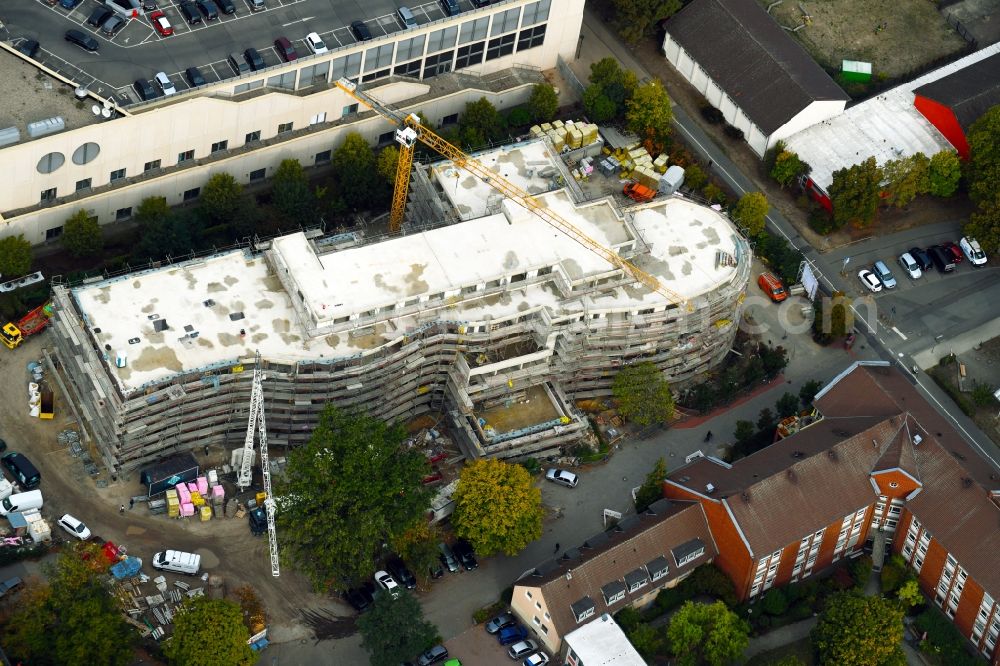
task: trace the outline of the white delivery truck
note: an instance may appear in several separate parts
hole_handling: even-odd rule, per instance
[[[38,489],[11,495],[0,501],[0,515],[5,516],[13,512],[22,512],[29,509],[41,509],[43,505],[43,499],[41,491]]]
[[[173,550],[167,550],[155,554],[152,560],[153,567],[160,570],[191,575],[196,575],[199,571],[201,555],[197,554]]]

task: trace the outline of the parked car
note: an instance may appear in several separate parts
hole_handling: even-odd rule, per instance
[[[161,71],[155,74],[154,79],[157,85],[166,97],[177,93],[176,89],[166,73]]]
[[[72,29],[65,32],[65,40],[75,44],[88,51],[95,52],[99,50],[99,43],[91,36],[79,30]]]
[[[247,0],[248,4],[253,12],[264,10],[266,7],[265,0]]]
[[[204,15],[207,20],[211,21],[218,18],[218,12],[213,4],[208,0],[195,0],[200,12]]]
[[[963,253],[960,247],[955,243],[951,241],[948,241],[941,243],[940,247],[950,254],[955,264],[961,263],[964,259]]]
[[[926,271],[933,267],[933,263],[927,251],[917,247],[913,247],[908,252],[917,263],[922,271]]]
[[[438,547],[440,552],[439,558],[442,564],[449,572],[454,573],[459,571],[460,567],[456,557],[449,546],[445,543],[439,543]]]
[[[907,252],[899,256],[898,263],[909,276],[911,279],[919,279],[922,275],[922,269],[911,254]]]
[[[313,32],[306,35],[305,41],[309,49],[315,54],[320,54],[327,53],[328,49],[324,42],[322,41],[317,33]]]
[[[960,239],[959,245],[965,255],[969,260],[970,264],[975,267],[979,267],[985,265],[988,261],[985,253],[976,239],[971,237],[964,237]]]
[[[470,544],[464,540],[458,540],[452,548],[459,561],[466,570],[470,571],[478,568],[478,563],[474,555],[474,552]]]
[[[151,23],[158,33],[162,36],[169,36],[173,34],[173,29],[163,11],[158,10],[151,13],[149,17]]]
[[[80,3],[81,5],[82,0],[60,0],[60,4],[64,9],[71,10],[75,9]]]
[[[438,579],[444,576],[445,571],[441,564],[434,563],[429,566],[429,574],[431,579]]]
[[[21,578],[16,576],[0,582],[0,598],[1,598],[24,583]]]
[[[517,624],[500,630],[497,635],[497,639],[500,645],[507,646],[525,640],[528,635],[527,629],[522,625]]]
[[[538,646],[536,642],[532,640],[524,640],[513,644],[508,649],[508,654],[511,659],[521,659],[527,656],[537,650]]]
[[[777,303],[786,300],[788,295],[781,281],[774,274],[764,271],[758,278],[758,285],[768,296],[772,301]]]
[[[202,23],[201,13],[191,0],[180,0],[178,6],[180,11],[189,25],[194,25]]]
[[[27,39],[17,43],[16,50],[28,57],[34,59],[40,49],[40,45],[37,40]],[[0,447],[0,451],[5,450]]]
[[[447,16],[454,16],[460,13],[460,9],[458,4],[458,0],[440,0],[441,5],[444,11]]]
[[[952,253],[941,246],[933,246],[928,248],[928,252],[934,265],[940,273],[947,273],[953,271],[956,266]]]
[[[284,36],[277,38],[274,42],[274,47],[280,58],[285,62],[290,62],[297,59],[297,53],[294,47],[288,39]]]
[[[374,594],[375,588],[371,583],[367,582],[358,587],[349,589],[344,593],[344,597],[355,610],[360,613],[366,612],[370,608],[374,601]]]
[[[62,528],[78,539],[85,541],[91,538],[91,532],[83,522],[69,514],[65,514],[56,521]]]
[[[388,592],[393,596],[397,596],[399,585],[387,571],[376,571],[374,578],[379,587]]]
[[[892,289],[897,286],[896,280],[884,262],[878,259],[873,266],[873,271],[885,288]]]
[[[432,647],[420,655],[417,660],[418,666],[430,666],[444,660],[448,657],[448,651],[444,646],[439,644]]]
[[[148,80],[140,79],[134,82],[133,86],[141,101],[148,101],[156,98],[157,95],[153,87]]]
[[[244,58],[236,53],[230,53],[227,60],[236,75],[240,75],[249,73],[250,67]]]
[[[96,28],[102,26],[113,13],[113,10],[103,5],[94,9],[87,19],[87,24]]]
[[[126,19],[119,15],[114,14],[106,20],[101,29],[104,34],[110,37],[114,37],[126,24]]]
[[[157,6],[155,0],[142,0],[142,9],[148,12],[156,10]]]
[[[220,11],[225,14],[231,15],[236,13],[236,7],[232,0],[215,0],[216,4],[217,4]]]
[[[254,71],[258,71],[265,68],[266,66],[262,57],[254,48],[249,48],[244,50],[244,56],[251,69]]]
[[[350,28],[353,34],[358,41],[368,41],[372,39],[372,34],[364,21],[356,20],[351,23]]]
[[[262,506],[258,505],[248,512],[248,522],[250,531],[253,536],[262,536],[267,530],[267,518],[266,509]]]
[[[549,663],[550,659],[547,653],[542,651],[538,651],[524,659],[523,666],[543,666]]]
[[[414,574],[409,570],[404,562],[399,557],[391,557],[387,563],[387,567],[393,576],[400,584],[408,589],[416,589],[416,580]]]
[[[872,271],[868,269],[863,269],[858,272],[858,277],[862,284],[870,291],[874,293],[880,292],[882,289],[882,284]]]
[[[40,473],[30,460],[25,455],[18,452],[11,452],[4,455],[0,460],[4,466],[12,476],[14,480],[26,489],[32,489],[37,488],[40,483]]]
[[[397,10],[397,16],[398,18],[405,28],[414,28],[418,25],[411,9],[406,6],[400,6]]]
[[[206,84],[206,81],[200,71],[197,67],[190,67],[185,70],[185,75],[192,88]]]
[[[578,483],[578,476],[574,473],[558,468],[550,468],[546,470],[545,478],[549,481],[570,488],[575,488]]]
[[[490,634],[495,634],[506,627],[514,625],[517,621],[511,612],[503,612],[488,621],[485,625],[486,631]]]
[[[471,0],[474,7],[479,8],[485,7],[491,4],[492,0]]]

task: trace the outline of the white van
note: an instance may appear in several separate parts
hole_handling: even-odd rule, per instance
[[[190,575],[196,575],[199,570],[201,557],[199,554],[189,553],[181,551],[167,550],[168,551],[159,552],[154,555],[152,562],[154,568],[161,570]]]
[[[21,493],[13,494],[6,498],[0,501],[0,514],[5,516],[14,512],[21,512],[31,509],[41,509],[43,505],[43,499],[41,491],[37,489]]]

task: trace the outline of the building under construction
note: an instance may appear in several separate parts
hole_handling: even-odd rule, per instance
[[[448,162],[416,167],[411,188],[410,219],[401,236],[374,239],[357,232],[328,237],[297,232],[257,246],[80,285],[54,287],[54,348],[48,355],[111,472],[126,473],[167,454],[208,445],[241,446],[245,435],[253,356],[259,349],[266,372],[264,387],[269,441],[272,447],[306,442],[325,404],[362,408],[380,419],[408,419],[429,412],[443,414],[467,456],[518,457],[547,454],[579,438],[589,425],[572,401],[606,394],[622,365],[653,360],[673,382],[682,382],[712,367],[725,356],[735,336],[751,262],[750,247],[724,215],[677,195],[623,210],[611,197],[584,202],[564,163],[544,141],[532,141],[481,154],[479,159],[595,240],[657,278],[674,299],[636,283],[629,274]]]

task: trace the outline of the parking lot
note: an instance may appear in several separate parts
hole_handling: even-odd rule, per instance
[[[282,35],[288,38],[301,58],[310,55],[303,38],[310,32],[317,32],[331,51],[358,43],[349,26],[353,20],[364,20],[374,39],[402,31],[404,27],[395,14],[397,4],[392,0],[378,0],[362,3],[351,0],[266,0],[265,10],[251,12],[248,0],[234,0],[237,12],[193,25],[187,25],[176,0],[158,0],[157,4],[173,28],[174,35],[164,37],[157,33],[146,16],[131,20],[112,37],[87,24],[88,17],[102,4],[95,0],[85,0],[70,11],[42,0],[26,0],[0,6],[0,18],[15,43],[32,38],[42,46],[36,59],[103,95],[117,95],[119,103],[127,104],[138,100],[131,84],[137,79],[151,79],[157,71],[167,72],[179,92],[190,87],[182,72],[192,65],[199,68],[208,84],[236,76],[226,60],[230,53],[242,54],[245,49],[254,47],[261,55],[267,68],[282,62],[274,48],[274,40]],[[410,6],[418,24],[423,25],[445,18],[441,5],[436,1]],[[90,53],[64,40],[65,30],[80,30],[96,39],[101,47],[96,53]],[[462,12],[474,9],[470,0],[459,0]]]

